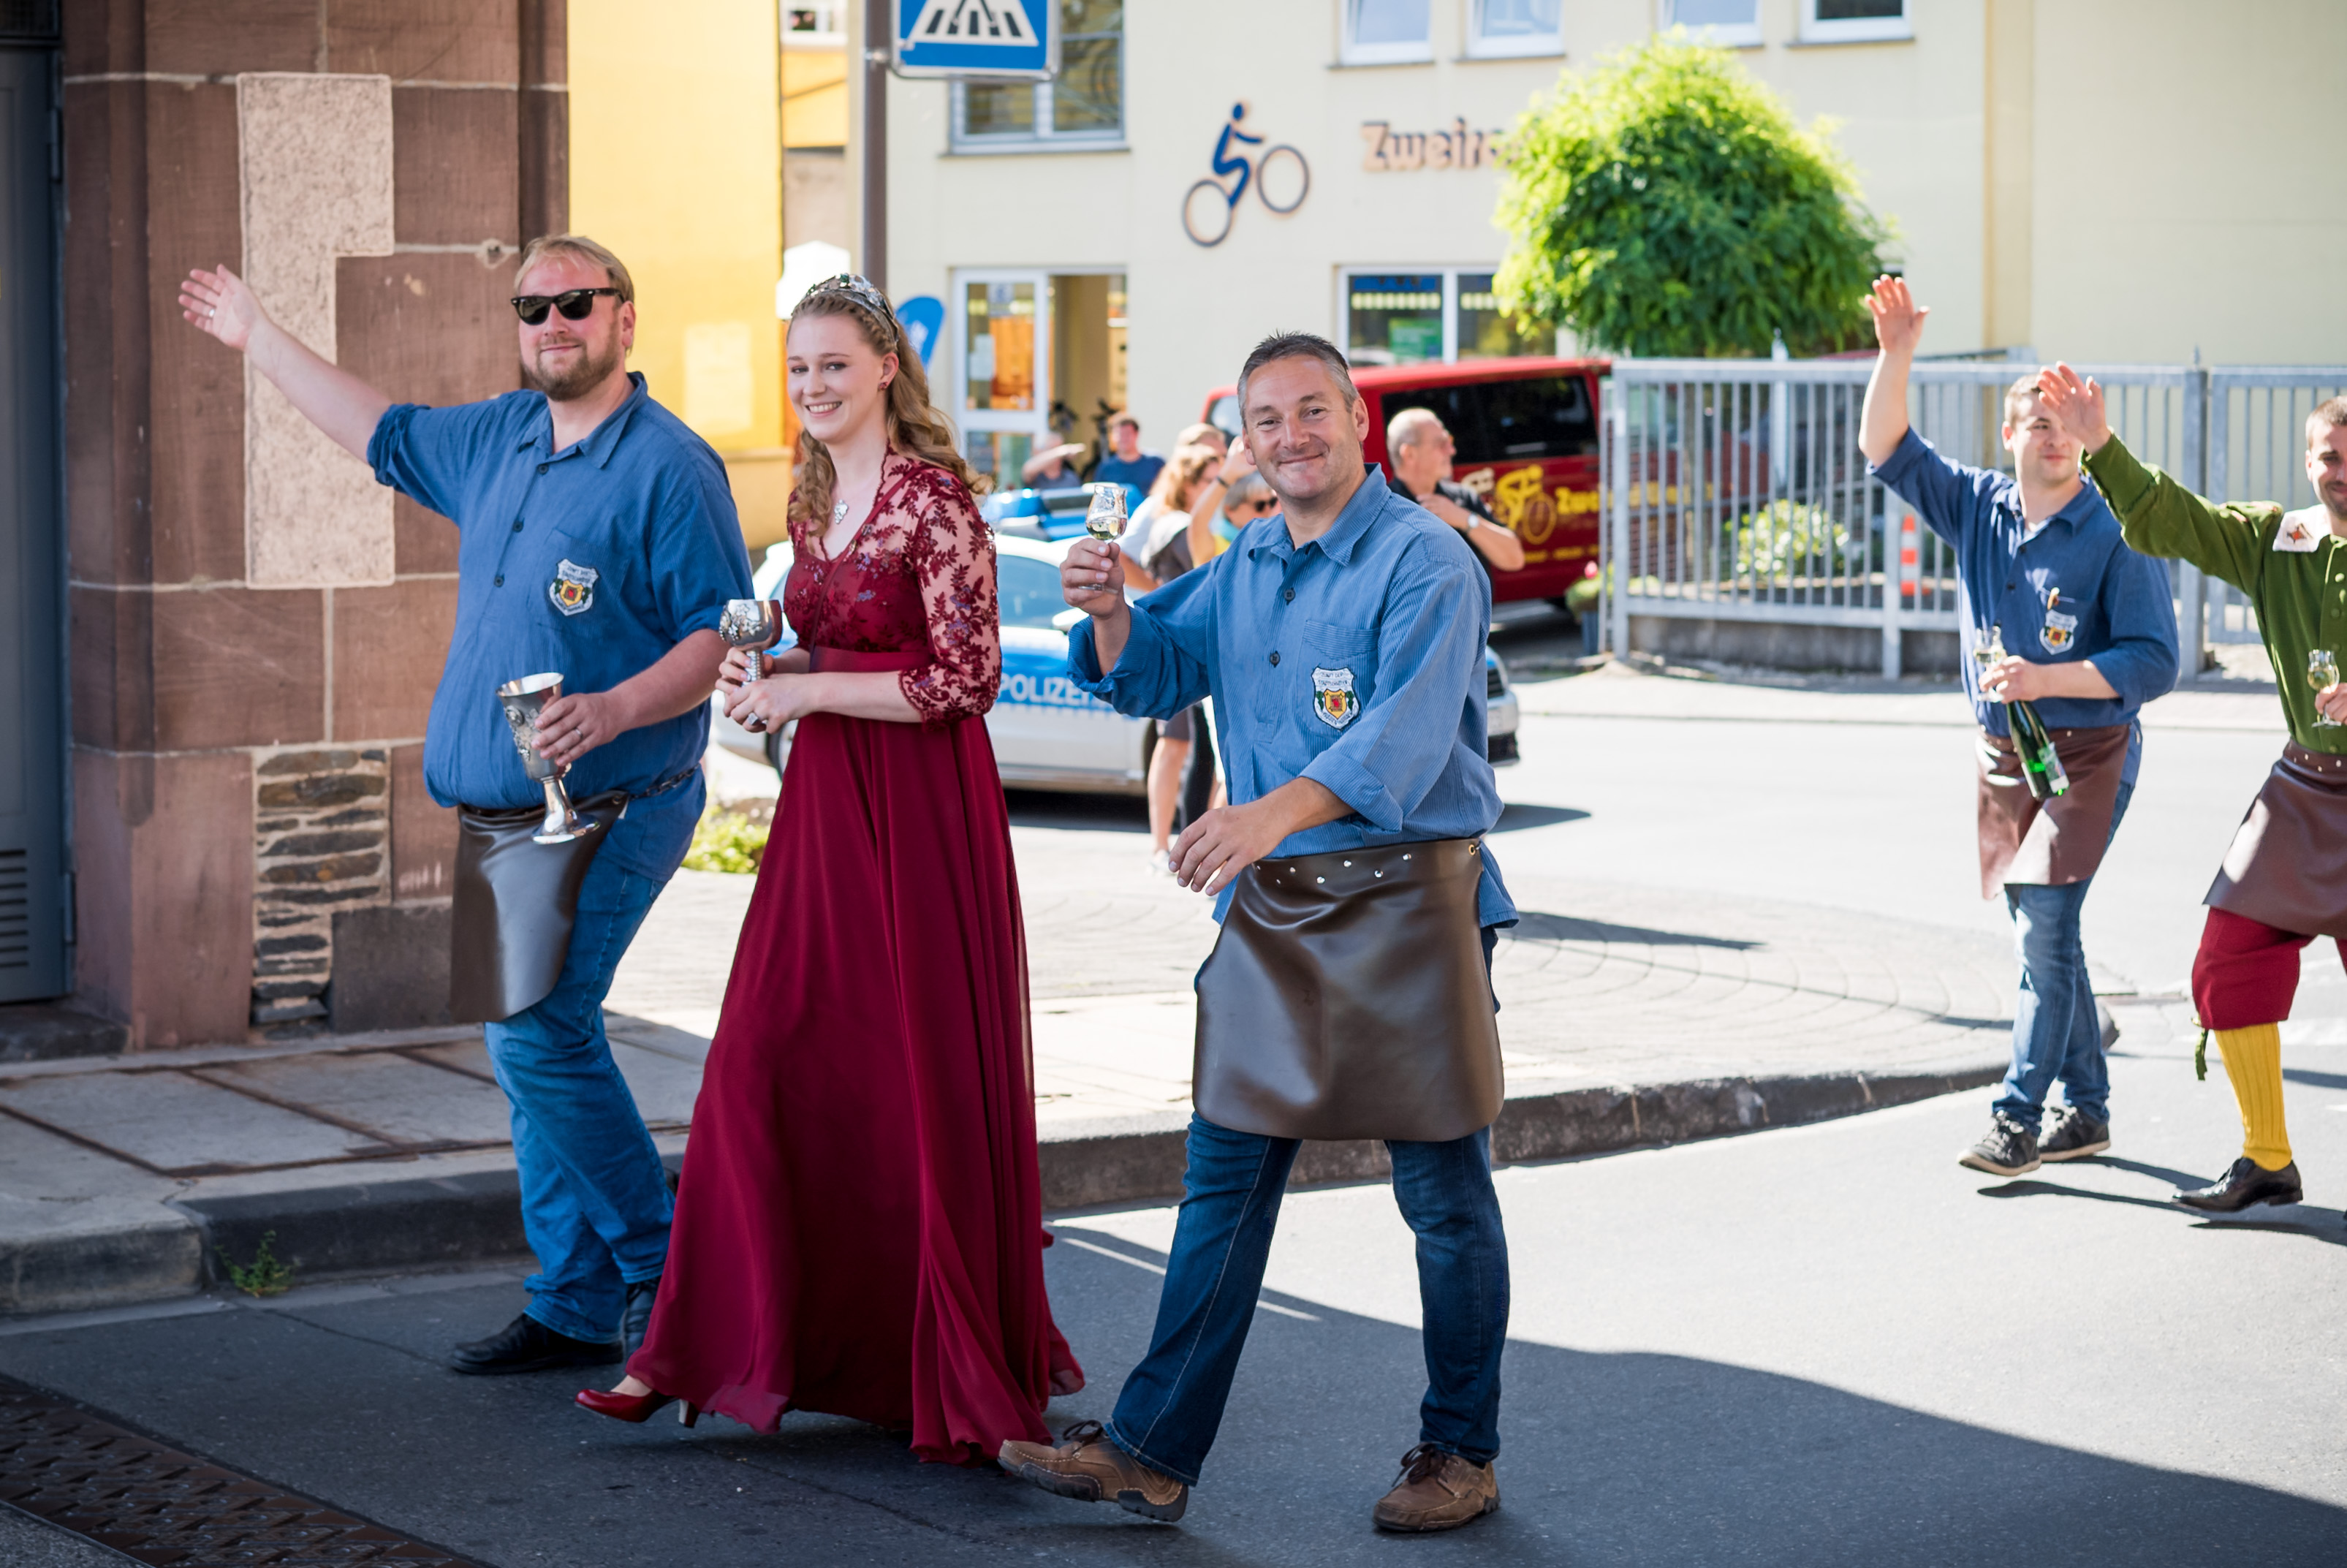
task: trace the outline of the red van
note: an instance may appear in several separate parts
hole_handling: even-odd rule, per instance
[[[1390,419],[1407,408],[1424,407],[1435,412],[1454,438],[1454,481],[1482,497],[1501,523],[1516,531],[1525,546],[1526,564],[1519,572],[1492,574],[1497,602],[1560,598],[1597,557],[1600,531],[1598,383],[1611,361],[1522,357],[1405,365],[1357,367],[1352,379],[1368,405],[1370,425],[1365,452],[1392,477],[1384,435]],[[1235,435],[1241,429],[1235,387],[1222,387],[1208,395],[1203,418]]]

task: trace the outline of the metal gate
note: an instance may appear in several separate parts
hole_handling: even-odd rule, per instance
[[[1898,496],[1868,476],[1856,435],[1871,359],[1818,361],[1648,360],[1617,359],[1606,382],[1602,479],[1606,647],[1625,651],[1633,615],[1872,628],[1880,631],[1883,674],[1900,674],[1901,630],[1958,629],[1955,557]],[[2347,388],[2347,367],[2217,368],[2176,365],[2081,365],[2106,388],[2111,425],[2137,456],[2216,500],[2304,497],[2302,419],[2316,403]],[[2003,390],[2033,367],[2017,363],[1919,363],[1910,382],[1910,424],[1945,455],[1970,465],[2011,472],[2000,438]],[[2207,640],[2258,641],[2253,614],[2237,591],[2170,562],[2188,669],[2200,669],[2206,642],[2191,635],[2206,601]]]
[[[53,997],[67,989],[61,616],[62,573],[56,272],[59,158],[53,52],[0,45],[0,374],[7,378],[0,395],[0,1002]]]

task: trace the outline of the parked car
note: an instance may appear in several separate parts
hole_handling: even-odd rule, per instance
[[[1519,572],[1493,574],[1495,601],[1561,599],[1599,551],[1599,380],[1610,367],[1609,361],[1521,357],[1459,362],[1355,368],[1353,381],[1368,405],[1370,424],[1365,453],[1393,476],[1384,440],[1387,424],[1405,408],[1428,407],[1440,418],[1455,442],[1454,479],[1483,498],[1501,523],[1516,532],[1525,547],[1526,565]],[[1201,416],[1237,437],[1241,425],[1235,386],[1209,393]]]
[[[996,547],[1003,671],[999,696],[986,720],[1003,784],[1018,787],[1132,795],[1143,794],[1155,728],[1149,721],[1126,717],[1075,686],[1066,671],[1068,630],[1077,613],[1065,604],[1060,579],[1061,563],[1071,540],[1047,541],[998,534]],[[1517,761],[1518,704],[1501,660],[1486,645],[1491,760],[1501,765]],[[781,769],[787,758],[790,727],[778,733],[753,733],[726,717],[712,697],[713,738],[729,753]],[[753,579],[756,598],[778,599],[792,559],[790,544],[786,540],[771,546]],[[786,627],[782,648],[794,645]]]

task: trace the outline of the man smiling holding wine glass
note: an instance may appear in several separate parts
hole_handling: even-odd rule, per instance
[[[2286,1132],[2278,1024],[2291,1014],[2303,950],[2316,935],[2333,938],[2347,960],[2347,691],[2339,684],[2337,655],[2347,644],[2347,398],[2331,398],[2306,418],[2306,471],[2318,504],[2292,512],[2273,502],[2218,506],[2139,463],[2108,427],[2101,387],[2063,364],[2040,374],[2041,404],[2086,454],[2086,467],[2110,497],[2130,546],[2151,555],[2179,557],[2248,594],[2275,674],[2291,737],[2236,834],[2204,902],[2209,907],[2191,979],[2197,1016],[2217,1041],[2243,1119],[2244,1148],[2223,1179],[2175,1200],[2197,1211],[2234,1212],[2259,1204],[2296,1204],[2304,1194]]]
[[[1964,1166],[2005,1177],[2109,1148],[2108,1067],[2079,931],[2084,898],[2132,794],[2143,747],[2138,708],[2171,690],[2178,673],[2175,617],[2164,569],[2127,548],[2104,496],[2081,476],[2079,442],[2051,417],[2031,377],[2004,391],[2003,436],[2014,475],[1954,463],[1912,432],[1906,415],[1909,374],[1928,309],[1916,304],[1903,278],[1882,277],[1866,300],[1881,348],[1866,393],[1859,441],[1874,474],[1951,547],[1959,572],[1964,681],[1981,733],[1977,814],[1983,897],[2004,896],[2014,927],[2020,966],[2011,1067],[1994,1100],[1989,1133],[1958,1156]],[[2066,1102],[2055,1123],[2040,1137],[2045,1099],[2058,1077]]]

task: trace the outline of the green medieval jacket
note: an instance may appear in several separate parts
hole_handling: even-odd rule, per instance
[[[2328,514],[2321,506],[2292,513],[2271,502],[2217,505],[2182,487],[2158,469],[2141,464],[2115,435],[2084,463],[2121,521],[2126,543],[2142,554],[2181,559],[2246,593],[2254,608],[2293,739],[2307,750],[2347,755],[2347,727],[2315,728],[2314,692],[2308,680],[2308,654],[2316,648],[2332,650],[2347,668],[2347,542],[2330,531]]]

